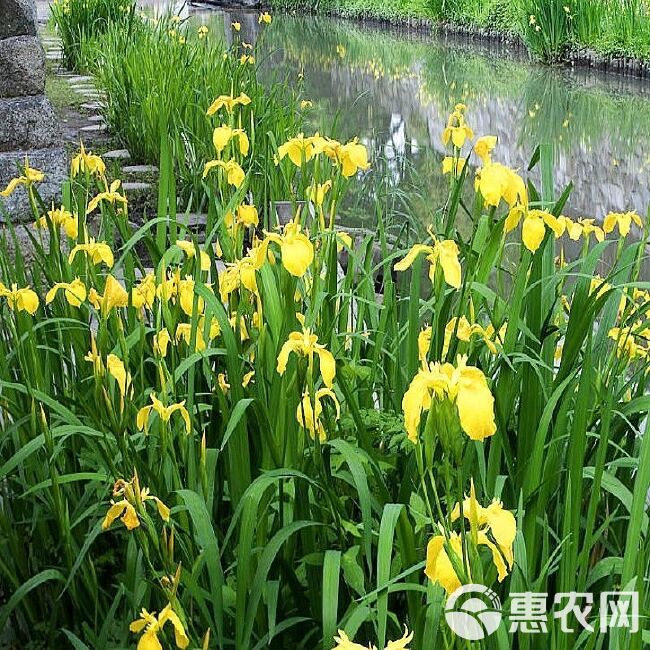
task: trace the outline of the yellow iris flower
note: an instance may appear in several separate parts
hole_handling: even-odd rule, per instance
[[[126,396],[128,392],[132,394],[131,375],[127,372],[124,364],[122,360],[114,354],[108,354],[106,362],[106,368],[108,373],[116,380],[122,397]]]
[[[131,291],[131,299],[133,306],[137,309],[141,309],[145,306],[150,309],[152,308],[156,295],[156,281],[153,273],[148,273]]]
[[[613,231],[616,226],[618,226],[619,232],[622,237],[625,237],[629,234],[632,222],[642,229],[643,224],[640,216],[634,211],[629,211],[625,213],[618,213],[610,212],[605,218],[603,222],[603,231],[607,234]]]
[[[456,158],[448,156],[443,159],[442,165],[442,169],[443,175],[452,174],[456,177],[460,175],[464,168],[466,164],[467,160],[466,158]]]
[[[54,284],[52,288],[47,292],[45,300],[46,304],[50,304],[54,299],[59,290],[63,290],[65,298],[70,305],[78,308],[86,298],[87,294],[87,289],[83,282],[77,277],[70,283],[63,282]]]
[[[72,264],[77,254],[81,252],[86,253],[91,259],[93,264],[97,265],[103,262],[109,268],[113,267],[114,261],[113,252],[107,243],[103,242],[97,242],[91,237],[86,243],[78,244],[74,246],[69,255],[67,263]]]
[[[285,372],[289,357],[292,352],[300,356],[308,357],[310,371],[312,370],[314,355],[318,356],[320,364],[320,370],[325,384],[328,388],[332,388],[336,370],[335,360],[331,352],[326,349],[324,345],[318,343],[318,337],[307,328],[303,328],[302,332],[295,331],[290,334],[288,340],[283,344],[277,360],[277,371],[281,376]]]
[[[219,286],[220,296],[223,303],[227,303],[231,294],[242,287],[254,294],[258,295],[258,290],[256,282],[256,270],[261,267],[259,258],[256,253],[250,253],[243,258],[232,263],[226,263],[226,269],[219,275]]]
[[[170,519],[170,510],[159,498],[150,494],[148,488],[141,488],[136,472],[133,478],[128,482],[122,479],[116,481],[113,488],[113,497],[123,497],[119,502],[113,501],[102,523],[102,529],[107,530],[118,517],[129,531],[139,527],[140,523],[137,511],[149,500],[154,502],[160,516],[166,523]]]
[[[271,24],[272,20],[271,16],[268,12],[264,12],[259,15],[258,19],[258,23],[260,23]]]
[[[266,246],[271,242],[278,244],[280,248],[283,266],[292,275],[296,277],[301,277],[304,275],[314,259],[314,248],[308,236],[301,232],[301,225],[295,221],[287,223],[284,227],[282,234],[272,233],[266,233],[266,237],[260,248],[260,255],[265,255]]]
[[[222,95],[216,98],[207,111],[207,115],[210,116],[214,115],[220,108],[225,108],[228,113],[231,115],[236,105],[240,105],[244,106],[251,103],[251,99],[243,91],[239,96],[235,97],[232,95]]]
[[[105,164],[100,156],[92,154],[91,151],[86,152],[83,142],[80,142],[80,151],[71,161],[71,178],[75,178],[78,174],[87,172],[91,175],[100,176],[104,176],[106,169]]]
[[[40,217],[34,224],[34,228],[47,229],[50,222],[56,228],[63,228],[69,238],[76,239],[78,235],[78,228],[77,217],[62,207],[55,210],[53,206],[52,210],[48,211],[47,216]]]
[[[321,388],[316,391],[314,397],[314,408],[312,408],[312,401],[308,392],[304,392],[302,402],[297,406],[296,416],[297,420],[301,427],[309,432],[313,440],[317,434],[321,442],[325,441],[327,437],[325,429],[320,419],[323,411],[322,400],[325,397],[329,397],[334,403],[336,411],[335,420],[340,419],[340,405],[334,392],[328,388]]]
[[[473,130],[467,125],[463,114],[465,107],[461,104],[457,104],[454,111],[450,114],[447,125],[443,131],[442,136],[442,142],[446,147],[451,141],[455,147],[459,149],[463,147],[466,141],[474,138]]]
[[[194,311],[195,282],[191,276],[188,276],[178,283],[178,297],[181,308],[186,315],[191,316],[193,315]],[[204,299],[198,296],[197,303],[197,309],[201,314],[204,310]]]
[[[644,358],[648,356],[649,348],[644,348],[636,342],[635,335],[632,327],[627,327],[623,328],[617,327],[609,329],[608,337],[616,342],[616,353],[617,357],[626,359],[630,361],[639,358]],[[647,329],[639,332],[639,335],[647,342],[650,331]]]
[[[352,641],[343,630],[338,630],[338,636],[334,636],[334,640],[336,644],[332,650],[377,650],[375,645],[363,646]],[[408,628],[405,628],[404,636],[398,640],[390,641],[384,646],[386,650],[409,650],[409,646],[413,638],[413,632],[409,633]]]
[[[162,357],[166,357],[167,353],[168,346],[171,341],[171,337],[167,328],[164,328],[154,335],[153,340],[153,347],[154,351]]]
[[[19,186],[24,185],[29,189],[33,183],[42,182],[46,175],[41,171],[30,167],[26,156],[22,175],[16,178],[12,179],[4,190],[0,191],[0,197],[6,198],[10,196]]]
[[[245,179],[245,173],[241,167],[236,161],[232,160],[225,162],[218,160],[212,160],[207,162],[204,168],[203,175],[204,180],[213,168],[222,168],[226,174],[228,184],[238,188],[242,185]]]
[[[483,136],[477,139],[474,145],[474,151],[481,160],[484,166],[491,163],[491,153],[497,145],[497,136],[487,136]]]
[[[129,299],[129,294],[116,278],[109,274],[106,278],[103,294],[99,294],[96,289],[91,288],[88,294],[88,299],[96,310],[100,311],[102,318],[106,318],[114,308],[127,307]]]
[[[13,284],[9,290],[5,285],[0,282],[0,296],[5,298],[10,309],[17,311],[25,311],[33,316],[37,310],[39,305],[39,297],[30,287],[18,288],[17,284]]]
[[[237,138],[241,155],[245,157],[248,155],[250,147],[250,142],[246,133],[243,129],[235,129],[225,124],[214,129],[213,134],[213,144],[218,154],[221,154],[228,144],[233,138]]]
[[[179,412],[184,422],[187,434],[191,433],[191,421],[189,413],[185,406],[185,401],[165,407],[162,402],[156,398],[155,392],[149,395],[153,404],[142,407],[138,412],[136,419],[136,423],[138,430],[143,430],[146,434],[148,431],[148,422],[152,410],[156,412],[163,423],[169,423],[172,413]]]
[[[195,257],[196,249],[193,242],[185,240],[177,240],[176,244],[185,254],[189,258]],[[201,271],[210,271],[211,261],[209,255],[204,251],[200,251],[200,261]]]
[[[522,178],[513,170],[499,163],[490,162],[477,171],[476,182],[476,187],[482,196],[486,205],[497,208],[502,199],[511,207],[518,203],[526,207],[528,203],[526,187]]]
[[[546,210],[532,209],[527,210],[522,205],[516,205],[510,211],[505,221],[504,230],[506,234],[515,229],[519,224],[523,215],[522,234],[521,232],[522,240],[527,249],[533,253],[536,252],[544,239],[547,227],[552,230],[556,239],[563,235],[567,226],[567,218],[557,218]]]
[[[235,236],[240,227],[256,227],[259,223],[259,217],[257,209],[253,204],[240,204],[236,210],[235,215],[230,211],[227,212],[224,217],[224,223],[234,237]]]
[[[298,167],[302,166],[303,162],[307,162],[313,158],[316,153],[315,142],[319,137],[317,133],[315,136],[305,137],[303,133],[300,133],[278,147],[278,160],[282,160],[287,156],[294,165]]]
[[[317,206],[321,206],[324,202],[326,194],[328,193],[332,186],[332,181],[328,179],[325,183],[312,185],[307,190],[307,197],[313,204]]]
[[[486,508],[482,507],[476,499],[472,481],[470,496],[463,501],[463,515],[470,523],[470,538],[476,546],[486,545],[491,551],[493,563],[497,569],[499,583],[503,581],[514,565],[513,545],[516,534],[516,520],[512,513],[503,509],[501,502],[496,500]],[[453,554],[458,565],[463,565],[462,537],[456,532],[451,532],[445,547],[446,537],[441,534],[435,536],[428,542],[425,571],[425,575],[434,582],[439,582],[448,595],[460,587],[461,582],[448,553]],[[452,522],[460,518],[460,505],[456,504],[451,516]],[[471,567],[468,576],[471,580]]]
[[[444,277],[446,283],[455,288],[461,287],[461,268],[459,260],[459,248],[453,240],[444,240],[440,241],[433,235],[433,242],[431,245],[419,244],[414,245],[410,250],[407,255],[394,266],[396,271],[404,271],[411,267],[417,257],[421,254],[425,254],[426,258],[430,265],[429,270],[429,276],[432,283],[435,281],[435,272],[439,262],[442,269]]]
[[[449,363],[424,363],[412,381],[403,398],[402,405],[406,431],[411,442],[417,443],[421,414],[435,405],[434,400],[447,401],[455,405],[461,427],[471,440],[482,440],[496,433],[496,426],[494,416],[494,399],[489,388],[484,374],[477,368],[466,364],[467,357],[459,356],[456,367]]]
[[[347,178],[354,176],[359,170],[364,171],[370,168],[366,146],[358,142],[358,138],[355,138],[344,145],[332,140],[327,140],[323,149],[324,153],[333,160],[340,166],[342,175]]]
[[[188,347],[191,343],[191,337],[192,325],[188,323],[181,323],[177,325],[175,336],[177,342],[184,340]],[[197,327],[195,345],[195,351],[199,352],[204,351],[207,347],[204,339],[202,330]]]
[[[495,330],[493,325],[491,324],[484,328],[478,323],[471,324],[464,315],[459,318],[453,317],[445,327],[445,331],[442,355],[445,358],[448,352],[452,336],[455,335],[460,341],[469,342],[475,334],[481,337],[492,354],[497,354],[498,350],[496,343],[502,344],[507,327],[507,323],[503,324],[498,333]],[[431,325],[421,330],[418,336],[418,350],[421,363],[426,363],[431,345],[432,330]]]
[[[106,183],[105,191],[100,193],[89,202],[86,212],[86,214],[90,214],[95,211],[101,202],[104,201],[108,202],[114,205],[117,203],[121,204],[125,209],[128,203],[125,196],[124,196],[118,192],[121,184],[121,180],[117,179],[111,183],[110,187]]]
[[[158,638],[158,635],[169,620],[174,629],[175,641],[176,646],[182,650],[189,646],[189,640],[182,622],[179,617],[173,610],[169,603],[160,613],[157,618],[155,613],[150,613],[144,609],[141,610],[140,618],[132,622],[129,628],[131,632],[136,633],[144,632],[137,645],[137,650],[164,650]]]

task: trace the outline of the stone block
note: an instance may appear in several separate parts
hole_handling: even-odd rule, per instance
[[[19,36],[0,40],[0,97],[5,98],[18,97],[34,95],[42,95],[45,91],[45,62],[43,49],[38,38],[34,36]]]
[[[59,140],[56,116],[48,99],[43,95],[22,98],[0,99],[0,152],[36,148],[45,148],[56,145]]]
[[[36,10],[34,0],[0,0],[0,39],[18,36],[28,35],[33,36],[37,36],[37,27]]]
[[[20,175],[19,166],[24,164],[25,156],[28,156],[30,167],[45,172],[45,179],[35,186],[46,205],[50,205],[52,201],[59,203],[61,187],[68,175],[68,163],[64,147],[52,147],[44,149],[0,153],[0,189],[4,189],[11,179]],[[26,190],[22,185],[9,197],[5,199],[0,197],[0,222],[6,222],[8,218],[13,222],[28,221],[33,219]]]

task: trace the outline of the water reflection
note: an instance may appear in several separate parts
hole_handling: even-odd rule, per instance
[[[477,133],[499,135],[498,159],[509,166],[525,168],[537,143],[552,142],[556,153],[556,181],[558,190],[572,180],[576,186],[567,208],[570,214],[600,216],[608,210],[636,209],[644,214],[650,201],[650,88],[646,82],[587,70],[574,71],[547,69],[529,64],[514,52],[408,35],[329,18],[276,16],[272,25],[261,32],[255,14],[238,11],[227,13],[191,8],[196,20],[222,30],[234,20],[242,23],[242,39],[254,43],[259,36],[268,54],[265,67],[276,72],[290,71],[297,84],[300,73],[304,74],[304,95],[315,103],[312,115],[314,128],[337,129],[339,136],[360,135],[373,151],[386,157],[386,167],[397,185],[405,179],[404,159],[414,164],[419,174],[427,176],[430,200],[442,200],[447,185],[440,181],[438,164],[444,150],[439,136],[450,108],[460,100],[468,105],[469,120]]]

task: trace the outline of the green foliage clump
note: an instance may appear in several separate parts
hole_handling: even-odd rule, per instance
[[[80,70],[80,51],[83,44],[88,40],[94,38],[108,30],[112,24],[126,22],[133,14],[136,5],[135,0],[54,0],[51,6],[50,20],[62,42],[64,64],[71,70]]]

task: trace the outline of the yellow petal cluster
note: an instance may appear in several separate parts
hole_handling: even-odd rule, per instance
[[[42,216],[34,223],[34,227],[42,229],[47,229],[50,223],[56,229],[63,228],[69,238],[76,239],[78,235],[78,224],[77,217],[62,207],[58,209],[53,208],[47,212],[47,216]]]
[[[92,154],[91,150],[86,152],[83,142],[80,142],[80,150],[73,158],[71,162],[71,170],[70,174],[73,179],[80,174],[84,173],[88,173],[89,175],[103,177],[106,171],[105,164],[100,156]]]
[[[115,483],[113,489],[113,497],[123,497],[118,501],[112,500],[111,505],[102,523],[102,529],[107,530],[118,517],[129,531],[140,526],[140,519],[138,513],[142,511],[147,501],[153,501],[161,519],[166,522],[170,520],[170,510],[158,497],[151,495],[148,488],[141,488],[138,476],[135,472],[133,478],[128,482],[123,479],[118,479]]]
[[[152,410],[157,413],[161,421],[165,423],[169,423],[171,417],[174,412],[179,412],[184,422],[187,434],[191,433],[191,421],[189,413],[185,406],[185,401],[167,406],[164,406],[162,402],[156,397],[155,393],[151,393],[150,398],[153,404],[142,407],[138,412],[136,419],[136,424],[138,429],[148,433],[148,423]]]
[[[455,405],[461,427],[470,439],[481,441],[495,433],[496,427],[494,416],[494,399],[489,388],[484,374],[478,368],[466,365],[466,357],[458,356],[456,367],[449,363],[423,363],[403,397],[402,405],[406,431],[411,442],[417,443],[422,412],[435,408],[436,402],[447,401]]]
[[[78,308],[84,300],[85,301],[87,294],[87,289],[83,282],[77,277],[70,283],[60,282],[62,283],[55,283],[46,295],[45,301],[48,305],[53,301],[56,295],[59,291],[63,291],[65,298],[70,305]]]
[[[455,288],[461,287],[461,268],[459,258],[459,248],[453,240],[439,240],[434,236],[432,236],[433,242],[431,245],[419,244],[414,245],[405,257],[397,263],[394,267],[396,271],[403,271],[409,268],[415,261],[419,255],[424,254],[429,264],[429,276],[432,283],[435,281],[435,272],[439,262],[442,269],[444,277],[446,283]]]
[[[336,370],[335,360],[331,352],[323,345],[318,343],[318,337],[308,328],[303,328],[302,332],[295,331],[290,333],[288,340],[284,343],[278,356],[277,363],[277,372],[281,375],[285,373],[290,353],[294,353],[300,356],[307,357],[310,371],[313,369],[314,354],[319,358],[321,375],[327,388],[332,388]]]
[[[90,201],[87,207],[86,213],[90,214],[95,211],[100,204],[105,201],[113,205],[120,204],[125,211],[128,203],[126,197],[119,193],[119,189],[121,185],[121,181],[117,179],[111,183],[110,188],[106,182],[105,191],[100,193]]]
[[[11,180],[5,189],[0,192],[0,197],[6,198],[10,196],[19,186],[24,185],[29,189],[33,183],[42,182],[46,175],[41,171],[30,167],[28,159],[25,157],[25,164],[23,170],[23,174]]]
[[[476,546],[485,546],[491,551],[493,564],[495,565],[499,582],[503,581],[514,564],[513,546],[516,533],[516,519],[512,513],[504,509],[501,501],[495,500],[487,507],[481,506],[476,498],[473,482],[472,482],[469,496],[464,499],[462,506],[462,516],[469,521],[470,529],[468,539]],[[446,592],[450,594],[462,585],[449,553],[453,554],[457,565],[466,566],[463,560],[462,537],[453,530],[447,537],[441,534],[435,536],[428,542],[425,573],[429,579],[442,585]],[[461,515],[461,504],[457,503],[451,514],[451,522],[457,521]],[[466,567],[469,579],[471,579],[471,567]]]
[[[189,646],[189,640],[183,624],[179,616],[175,612],[169,603],[160,613],[156,618],[155,613],[149,613],[146,609],[142,609],[139,619],[132,622],[129,628],[131,632],[136,633],[144,632],[139,641],[137,646],[137,650],[163,650],[163,647],[158,638],[158,635],[162,630],[167,622],[170,622],[174,629],[175,643],[177,648],[183,650]]]
[[[448,119],[447,125],[443,131],[442,136],[442,142],[446,147],[451,140],[454,147],[459,149],[463,147],[466,141],[474,138],[473,130],[465,123],[464,111],[466,107],[462,104],[457,104],[454,110],[450,115]]]
[[[251,100],[249,96],[242,92],[236,98],[232,95],[222,95],[217,97],[207,110],[207,115],[212,116],[213,115],[222,108],[226,109],[227,113],[231,114],[237,105],[245,106],[251,103]]]
[[[10,309],[19,312],[24,311],[33,316],[39,308],[39,299],[37,294],[29,287],[19,288],[14,282],[9,289],[0,282],[0,296],[5,298]]]
[[[103,262],[110,269],[114,263],[114,258],[113,253],[109,245],[104,242],[97,242],[91,237],[86,243],[78,244],[74,246],[69,255],[67,263],[72,264],[78,253],[86,253],[90,258],[93,264],[97,265]]]
[[[296,417],[298,422],[301,427],[309,432],[313,440],[317,435],[321,442],[325,441],[327,437],[323,423],[321,421],[321,416],[323,412],[322,399],[328,396],[333,402],[336,410],[335,417],[336,420],[340,419],[340,405],[334,392],[328,388],[321,388],[316,391],[313,400],[313,406],[311,397],[308,392],[304,392],[302,402],[297,406]]]
[[[275,233],[266,233],[266,237],[262,244],[262,249],[260,254],[263,254],[265,246],[272,242],[279,245],[282,259],[282,263],[286,270],[292,275],[296,277],[301,277],[304,275],[314,259],[314,248],[308,236],[301,231],[301,225],[296,221],[292,221],[285,225],[281,234]]]

